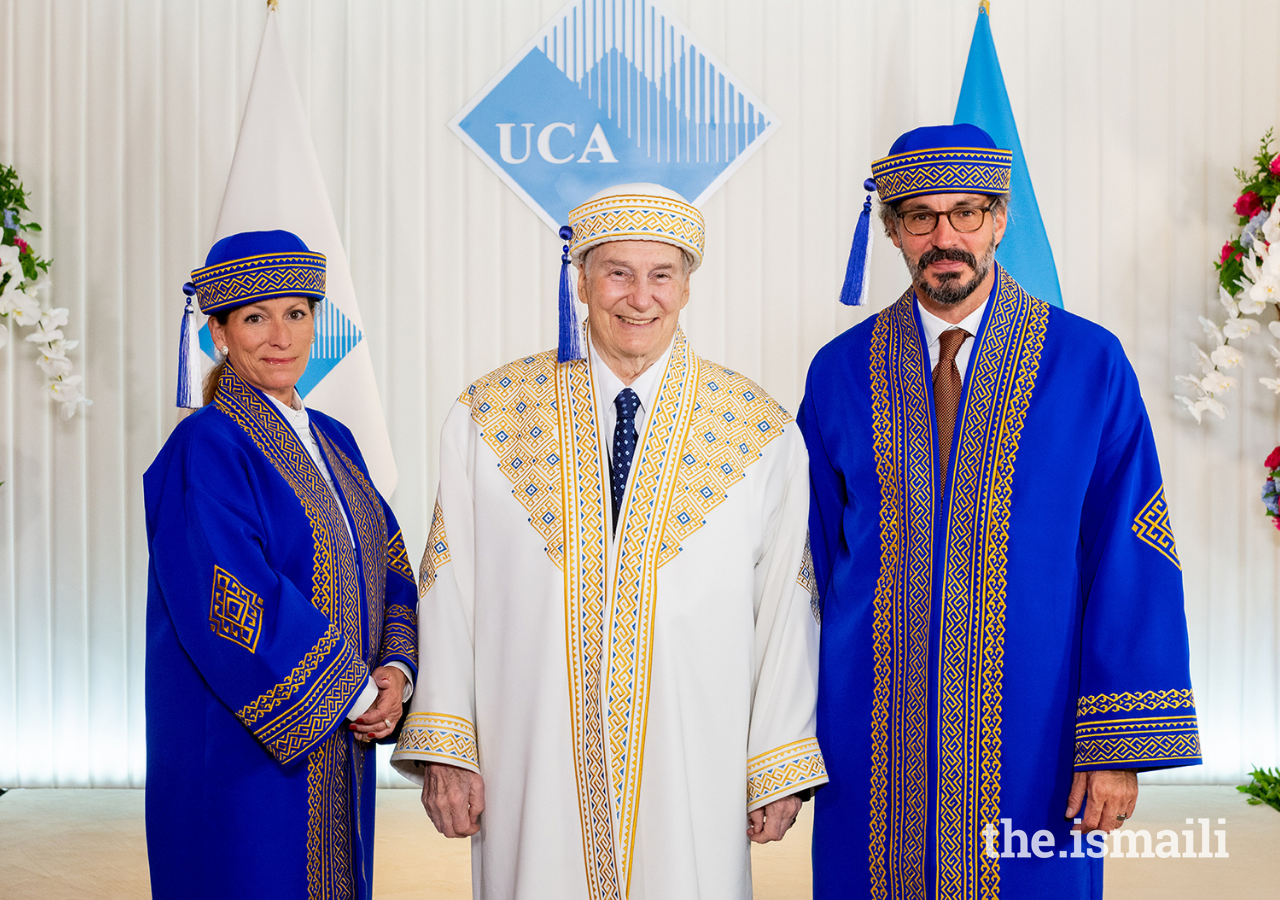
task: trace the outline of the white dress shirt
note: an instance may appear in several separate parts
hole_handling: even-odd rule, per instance
[[[286,405],[270,394],[266,395],[284,419],[292,428],[320,472],[334,499],[340,512],[351,544],[354,549],[354,536],[343,504],[336,490],[331,472],[321,454],[315,437],[309,426],[309,415],[295,388],[291,405]],[[367,677],[365,686],[352,705],[346,717],[352,722],[374,705],[377,697],[378,687],[371,677]],[[412,695],[414,685],[411,671],[402,663],[393,661],[388,664],[405,673],[406,681],[402,702],[407,703]]]
[[[671,353],[671,346],[644,372],[629,385],[625,385],[603,360],[589,341],[589,354],[592,382],[595,389],[599,435],[607,460],[612,460],[614,435],[617,421],[616,397],[624,388],[629,387],[637,394],[640,404],[636,414],[635,423],[638,442],[643,438],[645,422],[654,402]]]
[[[955,360],[962,382],[966,375],[968,363],[972,354],[985,309],[989,302],[988,298],[960,322],[954,324],[947,322],[931,313],[916,301],[928,349],[931,373],[937,365],[940,353],[940,335],[945,331],[952,328],[959,328],[969,333],[971,337],[965,340],[957,353]]]

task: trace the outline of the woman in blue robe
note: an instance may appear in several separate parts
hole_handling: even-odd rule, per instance
[[[392,740],[416,670],[416,588],[396,519],[375,488],[350,430],[334,419],[303,407],[294,387],[306,366],[314,331],[313,309],[324,295],[324,259],[286,231],[238,233],[217,243],[192,283],[223,359],[205,382],[205,405],[178,425],[143,478],[150,555],[147,622],[147,836],[154,897],[369,898],[371,891],[375,791],[374,742]]]

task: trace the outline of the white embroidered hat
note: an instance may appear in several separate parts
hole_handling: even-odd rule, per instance
[[[637,183],[611,186],[570,211],[568,224],[572,231],[569,253],[574,263],[580,266],[584,254],[593,247],[606,242],[621,240],[649,240],[671,244],[689,252],[693,261],[690,273],[701,265],[705,240],[705,224],[701,212],[676,192],[658,184]]]

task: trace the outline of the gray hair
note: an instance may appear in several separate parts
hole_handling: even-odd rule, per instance
[[[590,259],[594,255],[595,251],[610,242],[606,241],[591,247],[583,255],[580,262],[580,270],[589,277]],[[690,252],[682,248],[677,248],[680,249],[683,263],[683,274],[687,279],[694,267],[694,260]]]
[[[890,222],[896,223],[899,219],[898,212],[898,207],[902,200],[891,203],[879,202],[879,215],[886,235],[890,235]],[[1007,191],[1006,193],[990,195],[991,201],[989,209],[993,216],[1003,213],[1007,214],[1010,195]]]

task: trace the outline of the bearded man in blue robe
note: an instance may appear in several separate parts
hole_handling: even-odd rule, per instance
[[[993,259],[1005,229],[1012,155],[974,125],[953,125],[908,131],[872,169],[885,229],[909,267],[913,284],[895,303],[830,342],[813,361],[799,418],[812,463],[811,543],[822,617],[817,731],[831,781],[815,798],[814,891],[816,898],[1100,898],[1105,835],[1135,813],[1138,772],[1201,762],[1190,677],[1182,584],[1153,437],[1135,375],[1117,339],[1101,327],[1030,296]]]

